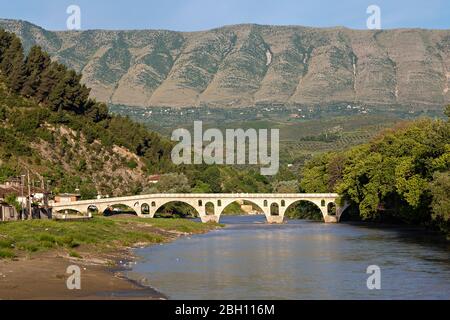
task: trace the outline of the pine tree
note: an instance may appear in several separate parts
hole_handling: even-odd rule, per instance
[[[20,92],[26,79],[26,71],[25,64],[23,58],[23,52],[22,54],[18,54],[16,58],[13,63],[13,68],[7,79],[10,89],[15,92],[18,93]]]
[[[3,54],[3,58],[1,64],[0,63],[0,68],[4,75],[9,76],[12,72],[14,67],[14,63],[21,59],[22,59],[23,62],[23,50],[22,45],[20,41],[17,37],[14,36],[11,41],[9,45],[5,50]]]
[[[39,46],[33,46],[30,51],[25,61],[26,77],[22,90],[22,94],[28,97],[35,96],[38,89],[44,72],[50,64],[50,58],[47,53],[43,52]]]
[[[5,32],[5,31],[0,29],[0,64],[1,64],[5,52],[10,46],[12,40],[12,36],[9,32]]]
[[[58,83],[62,81],[67,71],[66,67],[56,62],[52,62],[44,71],[41,76],[41,80],[38,87],[36,91],[35,97],[38,102],[48,103],[49,97],[51,93],[54,89]]]
[[[9,47],[4,52],[2,61],[0,65],[0,69],[7,79],[7,83],[10,89],[16,92],[20,91],[25,81],[25,73],[24,54],[22,45],[20,39],[14,36]]]
[[[54,87],[49,96],[48,102],[49,108],[55,111],[58,110],[65,110],[72,111],[76,113],[81,114],[85,112],[88,105],[88,101],[89,95],[90,90],[84,85],[80,84],[81,76],[74,71],[69,69],[66,73],[63,79]]]

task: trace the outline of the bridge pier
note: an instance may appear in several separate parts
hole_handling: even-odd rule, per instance
[[[219,223],[220,217],[221,216],[213,215],[203,215],[201,216],[200,216],[202,223],[211,223],[209,222]]]
[[[267,222],[270,224],[283,224],[284,222],[284,214],[283,216],[279,215],[279,216],[270,215],[266,215]]]
[[[338,216],[324,215],[324,222],[327,223],[338,223],[339,221],[337,217]]]

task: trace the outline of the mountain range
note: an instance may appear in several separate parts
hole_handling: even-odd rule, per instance
[[[16,33],[21,39],[27,51],[34,44],[39,45],[56,60],[83,74],[82,81],[92,89],[91,95],[101,101],[114,104],[141,107],[195,107],[200,106],[229,108],[282,105],[287,106],[329,106],[339,104],[360,104],[383,108],[395,106],[416,109],[439,109],[450,102],[449,82],[450,76],[450,30],[401,29],[389,30],[352,30],[341,27],[331,28],[316,28],[297,26],[234,25],[201,32],[181,32],[161,30],[136,30],[120,31],[98,30],[76,31],[49,31],[27,22],[18,20],[0,19],[0,28]]]

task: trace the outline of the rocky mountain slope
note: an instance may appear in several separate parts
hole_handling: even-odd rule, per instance
[[[23,41],[25,48],[30,48],[34,44],[40,45],[57,60],[83,73],[83,80],[92,90],[91,94],[100,101],[131,106],[161,106],[184,107],[190,106],[239,107],[264,105],[325,106],[342,103],[356,103],[380,107],[397,106],[422,109],[437,109],[450,102],[449,82],[450,76],[450,30],[435,30],[407,29],[376,31],[336,28],[324,29],[290,26],[235,25],[202,32],[178,32],[158,30],[123,31],[106,31],[100,30],[51,32],[24,21],[0,20],[0,27],[16,33]]]

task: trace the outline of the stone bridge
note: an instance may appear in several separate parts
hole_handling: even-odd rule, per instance
[[[196,210],[202,222],[219,222],[221,214],[226,207],[232,203],[238,201],[246,201],[259,207],[260,211],[265,215],[269,223],[283,223],[286,210],[295,203],[301,201],[307,201],[316,205],[321,210],[325,223],[335,223],[339,222],[341,216],[347,205],[341,207],[335,202],[340,195],[332,193],[320,194],[305,194],[297,193],[295,194],[154,194],[90,200],[77,201],[65,203],[57,203],[52,206],[54,212],[63,212],[67,210],[74,210],[79,212],[86,213],[91,210],[98,210],[98,212],[103,212],[107,209],[115,205],[124,205],[131,208],[141,217],[153,218],[158,209],[168,203],[177,202],[188,204]],[[205,210],[208,205],[209,210]]]

